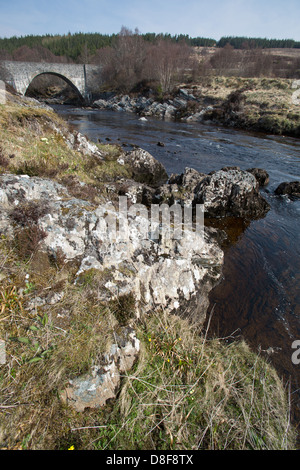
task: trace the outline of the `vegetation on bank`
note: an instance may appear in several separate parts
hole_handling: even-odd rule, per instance
[[[190,103],[185,114],[199,111],[208,106],[204,116],[206,120],[236,128],[280,135],[286,135],[300,137],[300,113],[299,104],[294,103],[293,96],[296,90],[293,86],[294,80],[274,78],[251,78],[219,76],[207,79],[192,87],[193,94],[198,98],[198,103]]]
[[[36,222],[42,211],[37,202],[16,208],[9,217],[23,226],[13,239],[1,236],[0,243],[0,337],[6,344],[6,363],[0,366],[0,447],[7,449],[168,449],[291,449],[295,447],[295,433],[290,424],[288,391],[272,366],[251,351],[244,342],[235,341],[230,344],[218,338],[208,340],[206,332],[177,316],[167,316],[160,310],[138,320],[132,318],[129,298],[104,304],[98,301],[97,291],[103,284],[102,273],[95,270],[86,271],[75,284],[76,262],[67,262],[58,256],[54,258],[39,250],[39,236]],[[122,151],[118,147],[107,145],[100,147],[105,159],[102,163],[92,162],[79,151],[68,147],[67,140],[68,130],[66,124],[53,112],[16,97],[10,97],[6,105],[0,105],[0,172],[53,178],[61,182],[79,181],[88,184],[89,191],[75,194],[95,203],[104,196],[107,183],[122,176],[115,157]],[[118,396],[103,408],[76,412],[60,400],[60,394],[69,380],[89,370],[109,344],[111,334],[118,326],[119,320],[132,322],[141,343],[141,352],[137,364],[122,380],[122,386]],[[56,301],[42,302],[54,296]],[[68,188],[80,188],[70,184]]]
[[[123,152],[121,147],[98,143],[98,148],[105,157],[105,161],[94,158],[87,159],[83,153],[70,145],[70,130],[63,119],[51,110],[42,106],[37,107],[35,102],[28,101],[27,103],[21,98],[16,95],[6,94],[9,98],[6,105],[0,105],[0,171],[15,174],[26,174],[30,176],[37,176],[54,179],[67,187],[69,192],[74,196],[88,201],[94,204],[98,204],[103,200],[106,184],[121,178],[128,178],[132,175],[126,165],[117,164],[117,158]]]
[[[150,318],[145,318],[138,327],[142,348],[140,359],[136,367],[125,379],[120,395],[95,444],[98,449],[113,449],[206,450],[287,449],[289,445],[288,418],[288,408],[282,408],[285,392],[275,371],[248,348],[245,342],[234,342],[230,345],[218,338],[207,340],[204,332],[198,332],[196,326],[176,316],[167,316],[162,312],[154,312]]]

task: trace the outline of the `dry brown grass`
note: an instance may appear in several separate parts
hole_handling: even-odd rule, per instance
[[[0,173],[26,174],[30,176],[36,176],[54,179],[63,184],[69,189],[71,195],[98,204],[106,197],[105,184],[124,178],[128,178],[130,174],[126,166],[118,164],[117,159],[122,152],[121,148],[115,145],[103,144],[98,144],[99,149],[104,157],[104,161],[94,156],[89,157],[70,147],[70,130],[65,122],[53,112],[13,96],[7,93],[7,103],[0,106]]]
[[[194,327],[177,316],[167,316],[162,312],[158,312],[145,321],[144,327],[140,331],[142,346],[141,356],[135,371],[127,376],[113,414],[106,423],[107,427],[100,431],[97,448],[102,449],[197,450],[256,449],[287,449],[294,447],[294,431],[290,428],[288,395],[283,384],[272,367],[251,351],[245,342],[235,342],[229,345],[218,339],[209,340]]]
[[[97,300],[98,285],[96,277],[85,283],[79,285],[73,284],[77,266],[63,264],[59,266],[44,260],[44,268],[40,267],[40,272],[36,272],[34,268],[36,260],[32,257],[26,261],[22,260],[9,242],[3,238],[0,242],[0,264],[2,276],[0,291],[0,337],[5,341],[6,361],[0,370],[0,384],[1,448],[44,449],[53,449],[66,446],[61,442],[72,438],[69,423],[70,418],[75,426],[83,426],[87,421],[95,425],[95,413],[77,415],[60,401],[59,394],[64,388],[69,380],[87,371],[106,349],[111,340],[112,332],[116,324],[116,320],[111,310]],[[51,302],[52,297],[59,294],[55,303]]]

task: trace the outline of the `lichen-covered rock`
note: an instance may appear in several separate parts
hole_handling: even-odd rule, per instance
[[[84,135],[77,131],[67,133],[66,142],[69,146],[71,148],[82,153],[86,156],[91,156],[95,157],[100,160],[103,160],[103,156],[96,144],[88,140]]]
[[[133,295],[136,300],[136,315],[160,306],[169,311],[181,309],[182,303],[188,313],[194,310],[197,296],[207,297],[208,292],[220,279],[223,260],[223,253],[207,229],[204,235],[188,230],[181,232],[179,237],[174,237],[170,225],[166,224],[159,229],[160,223],[150,219],[151,212],[144,206],[134,206],[124,212],[121,207],[117,208],[110,204],[92,210],[88,202],[71,197],[66,188],[53,181],[35,177],[31,178],[11,175],[1,175],[0,180],[0,188],[2,196],[7,202],[7,209],[0,212],[0,229],[7,234],[13,234],[18,224],[10,216],[14,209],[32,201],[42,206],[47,204],[47,210],[40,211],[41,215],[35,222],[39,229],[43,231],[44,237],[40,240],[38,248],[55,258],[59,254],[67,260],[76,260],[79,266],[78,275],[92,268],[109,272],[109,280],[106,276],[102,287],[99,291],[99,300],[105,301],[114,299],[121,295]],[[205,308],[199,312],[199,319],[205,320]]]
[[[123,154],[117,159],[119,164],[127,165],[132,172],[132,178],[136,181],[140,183],[144,183],[152,187],[158,187],[167,181],[168,175],[163,165],[159,162],[149,153],[141,148],[138,148],[134,150]]]
[[[169,178],[169,183],[172,184],[176,183],[180,186],[183,186],[185,190],[188,190],[193,193],[196,187],[202,180],[206,175],[206,174],[198,172],[198,171],[192,168],[186,167],[183,173],[179,175],[171,175],[170,180]]]
[[[268,183],[268,175],[266,171],[261,169],[251,169],[243,172],[239,167],[225,167],[218,171],[213,171],[208,175],[197,171],[191,168],[186,168],[182,174],[172,174],[166,184],[162,185],[156,190],[153,200],[154,203],[166,203],[170,205],[178,203],[183,206],[188,205],[204,204],[206,215],[210,217],[239,217],[253,219],[264,216],[269,209],[269,205],[259,193],[259,187]]]
[[[155,189],[147,185],[131,180],[124,180],[121,184],[116,182],[115,187],[115,191],[121,196],[125,196],[128,198],[128,202],[132,204],[144,204],[149,207],[153,201],[153,197],[155,193]]]
[[[80,276],[93,268],[103,274],[97,282],[97,301],[106,304],[127,296],[133,299],[132,311],[138,316],[162,307],[166,312],[181,312],[185,316],[194,316],[199,324],[204,322],[209,302],[209,293],[221,277],[223,254],[210,230],[195,232],[189,229],[174,237],[171,225],[151,220],[147,207],[133,204],[125,207],[115,207],[112,203],[94,208],[87,202],[71,197],[65,187],[53,181],[41,178],[11,175],[0,175],[0,192],[2,203],[0,214],[0,232],[11,238],[17,230],[23,229],[29,218],[32,227],[36,227],[45,234],[37,243],[36,250],[41,253],[63,257],[66,262],[75,260],[78,267],[74,283],[79,282]],[[94,366],[91,372],[73,379],[62,393],[61,399],[79,411],[102,406],[110,399],[115,397],[120,385],[121,376],[131,368],[138,356],[139,344],[134,332],[126,323],[125,330],[116,331],[112,347]],[[37,297],[26,307],[29,311],[59,301],[64,292],[44,298]],[[38,212],[32,214],[34,207]]]
[[[229,216],[254,219],[264,216],[269,211],[270,207],[266,200],[260,195],[258,182],[254,176],[249,172],[235,169],[224,169],[215,172],[202,180],[196,189],[194,203],[204,204],[206,215],[210,217],[225,217]]]
[[[167,184],[162,185],[156,190],[154,202],[158,203],[165,202],[171,205],[175,203],[178,203],[182,205],[192,205],[195,197],[195,191],[198,185],[207,175],[201,173],[196,170],[192,168],[186,167],[182,174],[172,174],[169,179]]]
[[[77,411],[81,412],[88,408],[98,408],[104,406],[108,400],[115,398],[117,392],[120,386],[121,376],[132,368],[138,357],[140,348],[140,343],[136,336],[134,331],[127,327],[122,329],[114,335],[114,341],[108,352],[104,354],[97,364],[93,366],[92,371],[69,381],[69,384],[61,394],[62,401],[71,406]]]

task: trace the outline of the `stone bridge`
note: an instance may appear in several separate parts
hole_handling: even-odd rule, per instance
[[[66,82],[86,101],[88,101],[92,90],[91,85],[96,75],[98,75],[98,82],[100,78],[101,67],[88,64],[75,64],[53,63],[26,62],[10,61],[1,61],[0,65],[6,77],[6,81],[20,94],[25,95],[28,88],[33,79],[38,76],[44,74],[49,74],[57,76],[61,78]]]

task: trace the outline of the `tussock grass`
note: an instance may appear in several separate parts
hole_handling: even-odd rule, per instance
[[[289,425],[289,409],[286,391],[274,369],[261,358],[252,352],[244,341],[236,342],[229,345],[218,339],[209,340],[195,328],[178,317],[165,315],[161,312],[148,319],[140,330],[140,337],[142,344],[142,353],[136,370],[124,379],[124,384],[113,413],[107,423],[107,427],[101,430],[97,445],[99,449],[199,450],[252,449],[286,449],[293,447],[294,437]]]
[[[292,94],[296,91],[292,87],[294,79],[268,78],[257,78],[225,77],[219,76],[217,77],[210,77],[202,79],[202,83],[195,85],[193,91],[200,101],[199,109],[209,104],[215,107],[215,109],[206,113],[207,119],[212,119],[227,125],[233,126],[244,129],[249,129],[281,135],[282,134],[291,135],[297,137],[300,135],[300,117],[299,106],[292,101]],[[230,105],[230,97],[233,92],[237,92],[241,94],[241,101],[240,106],[236,109],[228,109],[228,101]]]
[[[112,312],[97,300],[97,285],[95,277],[92,284],[77,285],[74,283],[75,267],[64,265],[60,266],[45,262],[44,269],[36,273],[34,258],[23,260],[10,242],[2,238],[0,242],[0,270],[2,275],[0,289],[0,338],[5,341],[6,361],[0,368],[0,448],[15,449],[48,449],[64,448],[71,434],[69,422],[81,427],[87,422],[94,424],[95,414],[77,415],[60,401],[60,393],[71,379],[89,370],[107,349],[116,325],[116,320]],[[51,297],[60,294],[55,302],[51,302]]]
[[[73,445],[75,449],[150,449],[154,450],[215,449],[289,449],[294,447],[294,434],[289,421],[289,404],[287,391],[273,368],[249,349],[245,342],[227,343],[217,338],[211,339],[194,324],[177,316],[159,311],[135,321],[131,314],[132,302],[128,299],[120,303],[103,304],[97,300],[97,294],[103,283],[103,276],[110,276],[95,270],[76,276],[77,266],[67,265],[63,259],[57,263],[45,262],[39,273],[35,271],[35,256],[23,261],[9,241],[3,238],[0,242],[0,264],[2,276],[0,291],[0,337],[6,341],[6,363],[0,367],[0,447],[8,449],[66,449]],[[89,371],[111,344],[113,333],[118,327],[121,314],[122,321],[128,316],[140,339],[141,351],[137,365],[123,377],[121,389],[117,397],[103,408],[77,413],[61,401],[60,393],[71,379]],[[64,293],[55,303],[51,303],[48,296]],[[37,299],[46,299],[45,303],[34,303]]]
[[[106,195],[105,183],[111,182],[130,177],[130,170],[116,160],[122,152],[122,148],[113,144],[98,144],[98,148],[104,157],[104,161],[92,156],[88,157],[81,152],[74,149],[70,143],[70,130],[67,125],[56,113],[42,107],[37,107],[34,103],[18,100],[7,92],[7,104],[0,106],[0,173],[26,174],[30,176],[36,176],[54,179],[62,184],[66,185],[72,195],[96,203],[102,202]]]

